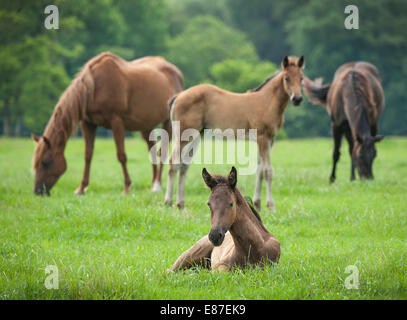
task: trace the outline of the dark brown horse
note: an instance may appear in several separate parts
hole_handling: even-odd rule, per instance
[[[203,168],[202,175],[206,185],[211,189],[208,205],[211,212],[211,229],[209,235],[202,238],[180,256],[168,271],[176,271],[196,266],[202,266],[219,271],[228,271],[236,267],[241,268],[256,265],[263,267],[265,263],[273,263],[278,261],[280,256],[280,243],[265,227],[255,209],[248,204],[237,188],[237,171],[233,166],[230,173],[227,177],[211,175]]]
[[[376,154],[375,143],[380,141],[385,137],[381,136],[377,136],[378,130],[378,120],[384,108],[384,95],[381,83],[381,77],[376,67],[369,63],[365,62],[350,62],[341,66],[336,72],[332,83],[323,85],[321,78],[314,81],[304,77],[304,91],[313,104],[323,104],[331,118],[331,125],[334,142],[333,163],[333,167],[330,179],[331,183],[335,181],[336,164],[339,159],[342,136],[345,135],[349,145],[349,151],[352,160],[351,171],[351,180],[355,179],[354,169],[357,168],[361,180],[373,178],[372,165]]]
[[[51,189],[66,169],[66,163],[64,152],[67,141],[79,122],[85,142],[85,167],[82,181],[75,194],[83,194],[89,182],[90,165],[92,157],[97,126],[101,126],[112,130],[117,150],[117,156],[124,173],[124,193],[128,193],[131,182],[127,169],[124,143],[125,131],[140,131],[150,150],[155,143],[149,139],[151,131],[161,122],[165,129],[169,131],[171,136],[168,103],[169,98],[183,90],[183,75],[177,68],[161,57],[147,57],[128,62],[111,53],[103,53],[88,61],[59,99],[42,138],[32,135],[37,144],[33,159],[33,165],[35,172],[35,181],[34,192],[40,195],[45,193],[49,195]],[[153,191],[161,190],[161,183],[162,161],[158,169],[153,160]]]

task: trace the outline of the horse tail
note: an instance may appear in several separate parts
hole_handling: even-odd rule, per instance
[[[322,78],[319,78],[314,81],[313,81],[306,77],[304,77],[303,83],[305,92],[310,101],[314,104],[320,104],[325,105],[327,102],[327,97],[331,84],[328,84],[322,85]]]
[[[172,122],[172,115],[171,117],[172,111],[172,109],[175,103],[176,97],[177,99],[178,94],[174,95],[169,101],[169,117]]]

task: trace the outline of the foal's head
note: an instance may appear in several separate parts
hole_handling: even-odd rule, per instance
[[[227,232],[234,222],[236,218],[236,200],[235,189],[237,181],[237,173],[235,167],[233,167],[228,177],[216,176],[210,175],[204,167],[202,174],[204,180],[206,184],[211,190],[211,194],[207,203],[211,211],[211,229],[209,235],[209,240],[216,246],[221,245]]]
[[[301,94],[303,76],[301,70],[304,66],[304,56],[301,56],[299,59],[295,57],[290,57],[286,56],[283,60],[281,64],[282,68],[284,88],[289,97],[293,104],[293,105],[298,106],[302,101],[302,92]]]
[[[373,137],[369,136],[362,138],[358,136],[354,144],[354,147],[352,153],[352,160],[358,171],[361,180],[369,179],[373,179],[372,165],[374,160],[376,156],[376,152],[375,143],[381,141],[385,136],[379,136]]]
[[[63,152],[57,148],[53,147],[49,139],[44,136],[40,138],[33,134],[32,137],[37,144],[34,154],[33,163],[33,167],[35,171],[35,176],[34,193],[38,195],[50,195],[50,190],[55,184],[59,178],[66,170],[66,161]]]

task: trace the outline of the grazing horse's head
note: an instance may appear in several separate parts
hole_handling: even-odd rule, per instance
[[[358,171],[361,180],[369,179],[373,179],[373,175],[372,168],[373,161],[376,156],[376,152],[375,143],[380,141],[385,137],[383,136],[370,137],[372,136],[361,138],[358,135],[353,147],[352,156],[352,160]]]
[[[287,94],[292,102],[294,106],[298,106],[302,101],[302,92],[301,94],[303,76],[301,70],[304,66],[304,56],[302,56],[298,59],[294,57],[290,57],[286,56],[283,60],[281,64],[282,68],[284,88]]]
[[[35,176],[34,193],[37,195],[50,195],[50,190],[55,184],[59,178],[66,170],[66,161],[63,152],[64,151],[56,150],[60,148],[53,148],[49,139],[44,136],[40,138],[33,134],[32,137],[37,144],[34,154],[33,163],[33,167],[35,171]]]
[[[202,174],[204,180],[206,184],[211,190],[211,194],[208,201],[208,205],[211,211],[211,229],[209,235],[209,240],[216,246],[221,245],[227,232],[234,222],[236,218],[236,197],[234,192],[237,181],[237,173],[235,167],[233,167],[228,177],[215,176],[210,175],[204,167]]]

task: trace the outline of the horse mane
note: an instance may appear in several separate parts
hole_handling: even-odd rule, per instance
[[[277,70],[274,74],[270,76],[265,80],[257,87],[251,90],[248,91],[250,92],[257,92],[261,90],[266,84],[278,75],[281,71],[282,70]]]
[[[52,115],[44,131],[43,135],[50,141],[52,145],[62,146],[63,149],[66,141],[75,130],[79,121],[86,118],[87,107],[93,103],[94,87],[94,81],[91,72],[92,67],[106,57],[112,58],[118,62],[123,59],[109,52],[105,52],[89,60],[82,68],[74,78],[69,86],[65,90],[60,97],[55,107]],[[38,168],[41,155],[45,149],[45,143],[39,143],[34,153],[33,160],[33,169]]]
[[[357,119],[356,120],[358,129],[362,129],[358,133],[364,134],[363,133],[367,132],[370,136],[370,132],[368,122],[368,117],[365,102],[368,98],[363,90],[363,83],[365,79],[361,73],[353,69],[348,72],[349,82],[352,89],[353,95],[354,100],[355,98],[355,106],[359,106],[356,110]]]

